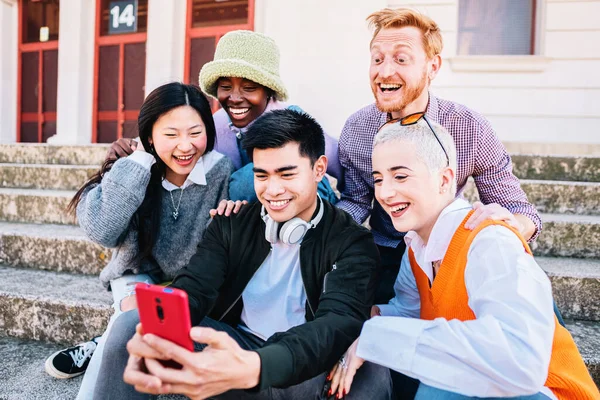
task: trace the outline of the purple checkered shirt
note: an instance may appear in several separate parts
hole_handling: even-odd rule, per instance
[[[536,231],[531,240],[536,238],[542,227],[540,216],[534,206],[529,203],[521,187],[518,179],[513,175],[511,159],[489,123],[484,117],[465,106],[435,97],[430,93],[428,106],[426,114],[429,119],[445,127],[453,138],[457,149],[457,194],[461,193],[469,176],[473,177],[483,204],[498,203],[512,213],[525,215],[535,223]],[[339,143],[339,159],[344,171],[344,183],[341,200],[336,205],[350,214],[359,223],[363,223],[370,214],[370,225],[376,243],[381,246],[396,247],[405,234],[396,231],[389,216],[374,199],[374,187],[371,158],[374,138],[378,130],[388,119],[387,114],[380,111],[372,104],[358,111],[349,117],[342,131]]]

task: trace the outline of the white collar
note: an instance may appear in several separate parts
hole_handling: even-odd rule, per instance
[[[420,236],[414,231],[408,232],[405,236],[405,241],[408,247],[412,248],[418,263],[421,268],[428,276],[431,282],[433,278],[432,262],[442,260],[447,250],[451,240],[455,232],[462,222],[472,207],[467,201],[461,198],[456,198],[454,201],[444,208],[436,221],[430,234],[428,243],[426,245]]]
[[[163,188],[169,191],[180,189],[184,189],[193,184],[202,185],[207,185],[206,177],[206,173],[224,156],[216,151],[210,151],[199,158],[196,164],[181,187],[179,187],[170,182],[166,179],[163,179],[162,184]]]

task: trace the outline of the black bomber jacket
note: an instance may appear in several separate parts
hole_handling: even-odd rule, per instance
[[[287,387],[307,380],[330,369],[359,335],[363,323],[369,316],[375,289],[375,280],[379,264],[379,254],[370,232],[358,224],[345,212],[323,200],[324,216],[316,227],[308,231],[301,244],[300,253],[300,270],[307,297],[306,310],[306,323],[292,328],[285,332],[279,332],[270,337],[262,348],[255,350],[261,358],[260,384],[253,390],[261,390],[268,387]],[[228,217],[216,216],[207,229],[203,238],[189,264],[178,273],[171,285],[188,292],[192,322],[195,326],[206,316],[236,326],[240,323],[242,308],[242,292],[270,252],[270,244],[265,238],[265,224],[260,216],[261,204],[257,203],[242,208],[239,214]]]

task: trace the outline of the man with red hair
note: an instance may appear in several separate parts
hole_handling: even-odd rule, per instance
[[[374,32],[370,47],[371,54],[370,77],[375,103],[361,109],[348,118],[341,134],[339,145],[339,158],[344,171],[344,186],[341,191],[342,197],[337,206],[350,213],[357,222],[362,223],[369,217],[371,229],[381,254],[383,268],[380,285],[376,295],[376,303],[384,303],[394,296],[393,286],[405,247],[403,239],[404,233],[395,230],[389,217],[377,202],[373,203],[374,189],[371,158],[374,137],[381,126],[392,119],[400,119],[416,113],[424,113],[430,121],[438,123],[447,129],[456,143],[458,155],[457,183],[459,195],[469,176],[473,176],[483,204],[476,204],[475,211],[466,228],[473,228],[487,218],[503,220],[517,229],[528,240],[533,240],[540,232],[542,224],[535,207],[529,203],[517,179],[512,172],[511,159],[487,120],[476,112],[462,105],[436,97],[429,91],[431,82],[437,75],[442,64],[441,54],[443,45],[440,29],[432,19],[410,9],[384,9],[370,15],[367,19]]]

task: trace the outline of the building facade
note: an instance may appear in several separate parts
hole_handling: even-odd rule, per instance
[[[290,93],[290,100],[315,116],[332,136],[338,136],[345,120],[353,112],[372,101],[368,77],[370,33],[364,20],[369,13],[385,7],[413,7],[432,17],[442,28],[444,39],[443,66],[432,87],[436,95],[462,103],[479,111],[489,118],[501,139],[518,149],[520,143],[541,143],[552,152],[598,152],[600,140],[596,127],[600,121],[600,0],[149,0],[126,1],[92,0],[0,0],[0,143],[27,142],[47,142],[65,144],[99,143],[136,135],[135,122],[143,97],[160,84],[174,80],[195,83],[201,66],[211,59],[219,36],[232,29],[250,29],[265,33],[276,40],[281,50],[281,73]]]

